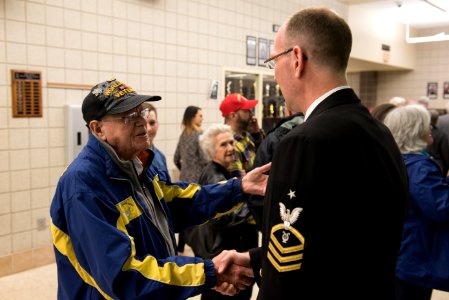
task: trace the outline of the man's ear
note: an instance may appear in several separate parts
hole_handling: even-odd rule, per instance
[[[89,129],[90,129],[92,133],[98,137],[103,140],[106,140],[106,137],[103,131],[102,130],[102,122],[97,120],[92,120],[89,124]]]
[[[301,47],[295,46],[293,50],[293,54],[295,59],[295,76],[298,77],[302,77],[304,69],[305,60],[305,56],[303,55],[303,51]]]

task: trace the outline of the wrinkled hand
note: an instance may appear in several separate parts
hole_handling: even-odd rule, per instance
[[[233,296],[239,293],[240,291],[240,290],[230,283],[226,282],[217,283],[216,286],[213,288],[212,289],[216,291],[221,293],[221,294],[229,296]]]
[[[243,290],[252,285],[254,281],[254,276],[253,271],[250,265],[250,260],[249,253],[239,253],[234,250],[225,250],[217,256],[213,258],[215,268],[215,272],[217,279],[217,284],[213,289],[227,295],[234,295],[241,290]]]
[[[269,163],[257,168],[255,168],[242,177],[242,189],[244,193],[253,194],[263,196],[265,195],[266,186],[268,181],[268,175],[263,174],[271,169],[271,162]]]

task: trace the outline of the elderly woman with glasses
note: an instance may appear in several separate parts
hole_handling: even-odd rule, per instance
[[[254,232],[253,225],[249,225],[247,221],[250,217],[249,211],[246,206],[229,215],[214,219],[204,224],[187,229],[186,236],[187,242],[192,248],[195,255],[205,259],[214,257],[224,250],[234,249],[238,251],[247,251],[254,246],[247,242],[252,240]],[[204,185],[221,182],[232,178],[229,168],[235,157],[233,133],[229,125],[217,124],[212,126],[200,136],[200,145],[205,153],[209,156],[211,160],[204,169],[199,179],[199,183]],[[214,290],[205,290],[201,297],[202,300],[219,299],[229,299]],[[237,299],[247,300],[251,298],[252,289],[248,288],[232,298]]]
[[[429,155],[426,151],[426,147],[433,142],[431,134],[429,112],[420,105],[410,105],[396,108],[388,113],[384,121],[391,131],[401,151],[407,170],[409,178],[409,188],[410,202],[406,221],[404,225],[402,243],[396,269],[397,285],[397,300],[431,300],[432,289],[449,291],[449,185],[447,177],[443,176],[438,165]]]

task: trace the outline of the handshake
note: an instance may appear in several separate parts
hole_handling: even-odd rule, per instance
[[[215,287],[213,289],[225,295],[232,296],[251,286],[254,281],[254,274],[250,264],[250,257],[248,252],[244,253],[239,253],[234,250],[224,250],[217,256],[212,259],[215,267],[215,272],[217,280]]]

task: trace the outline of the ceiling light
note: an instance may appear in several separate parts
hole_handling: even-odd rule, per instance
[[[449,12],[449,1],[445,0],[423,0],[427,3],[445,12]]]
[[[437,34],[429,36],[415,37],[410,37],[410,33],[409,24],[406,24],[406,39],[407,43],[417,43],[432,42],[445,41],[449,41],[449,35],[448,35],[443,32],[441,32]]]

